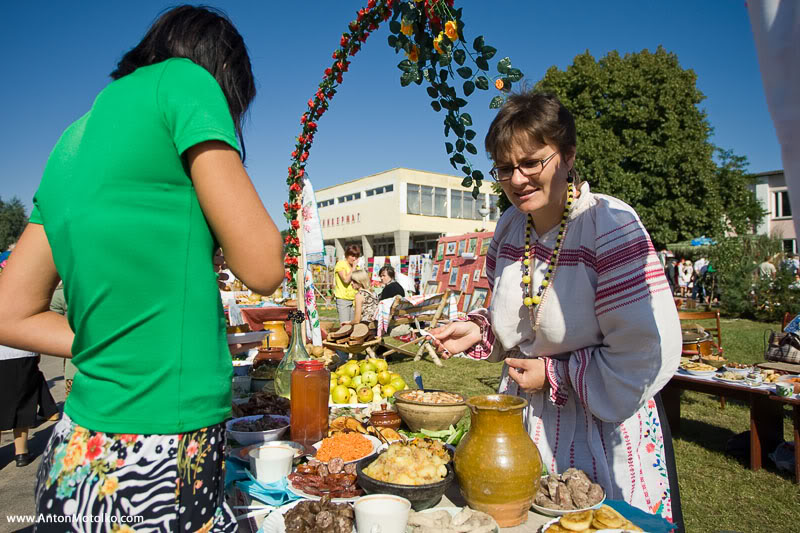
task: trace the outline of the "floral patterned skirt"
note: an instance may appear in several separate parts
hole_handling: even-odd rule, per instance
[[[119,532],[151,531],[190,532],[235,532],[237,528],[231,511],[224,501],[224,457],[225,431],[223,423],[183,434],[155,435],[114,434],[91,431],[76,424],[65,414],[55,427],[38,471],[36,489],[36,513],[39,518],[34,531]]]

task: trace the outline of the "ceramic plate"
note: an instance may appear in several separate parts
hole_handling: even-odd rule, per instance
[[[425,514],[440,511],[447,511],[452,517],[459,513],[463,509],[458,507],[435,507],[416,512],[419,514]],[[414,526],[407,526],[407,533],[411,533],[415,530]],[[498,533],[499,530],[497,525],[495,522],[493,532]]]
[[[749,386],[745,381],[744,379],[735,380],[731,379],[724,378],[718,375],[716,375],[712,377],[713,379],[722,382],[732,384]]]
[[[547,529],[554,524],[558,523],[559,519],[560,518],[556,518],[544,524],[541,528],[541,533],[547,533]],[[628,530],[618,529],[604,529],[600,530],[594,530],[598,533],[624,533]]]
[[[259,533],[285,533],[284,515],[289,510],[303,500],[298,500],[285,505],[269,514],[262,524],[261,528],[259,529]],[[355,533],[355,525],[352,532]]]
[[[239,344],[246,343],[260,342],[266,337],[269,332],[265,330],[260,331],[240,333],[227,334],[227,340],[228,344],[239,343]]]
[[[378,438],[368,435],[361,435],[369,440],[372,445],[372,451],[366,455],[350,461],[346,461],[345,464],[351,463],[355,463],[367,456],[375,454],[382,443]],[[316,451],[322,446],[322,441],[318,441],[312,445]]]
[[[721,368],[723,369],[721,370],[726,371],[732,372],[738,374],[745,375],[750,372],[752,371],[752,367],[746,368],[733,368],[725,366]]]
[[[716,370],[703,371],[687,370],[679,367],[678,371],[684,374],[693,376],[698,377],[710,377],[716,375]]]

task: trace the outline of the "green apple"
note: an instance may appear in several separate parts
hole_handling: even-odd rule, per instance
[[[370,387],[374,387],[378,382],[378,374],[374,371],[368,371],[361,375],[362,380],[362,384]]]
[[[360,370],[359,371],[358,363],[352,360],[342,366],[342,372],[352,378],[359,374]]]
[[[333,376],[331,380],[330,381],[330,390],[332,391],[338,384],[337,377]]]
[[[397,389],[391,385],[384,385],[382,388],[382,396],[385,398],[391,398],[395,393]]]
[[[388,363],[386,360],[382,359],[373,359],[373,363],[376,367],[376,371],[379,372],[388,370]]]
[[[337,385],[331,392],[331,397],[334,403],[341,404],[348,403],[349,399],[349,391],[347,387],[343,385]]]
[[[372,401],[374,395],[372,390],[366,386],[361,386],[357,391],[358,401],[362,403],[368,403]]]
[[[389,372],[385,370],[380,372],[379,372],[377,376],[378,377],[378,381],[381,385],[385,385],[389,384],[391,380],[391,376]]]
[[[349,387],[351,383],[351,377],[346,374],[344,374],[339,377],[337,381],[339,385],[342,385],[346,387]]]
[[[398,376],[393,378],[390,382],[390,385],[396,389],[398,391],[404,390],[407,386],[405,382],[402,377]]]
[[[381,387],[378,383],[372,387],[373,397],[373,399],[380,399],[381,397],[382,392]]]
[[[367,371],[376,371],[376,367],[374,363],[369,360],[365,360],[360,363],[359,367],[360,367],[361,374],[365,373]]]
[[[348,403],[352,403],[353,404],[358,403],[358,395],[355,389],[351,388],[348,389],[349,395]]]
[[[363,378],[362,375],[357,375],[351,379],[350,384],[349,386],[353,388],[358,389],[361,385],[362,387],[362,382]]]

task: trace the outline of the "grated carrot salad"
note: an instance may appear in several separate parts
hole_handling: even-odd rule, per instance
[[[316,459],[325,462],[337,457],[346,462],[362,458],[370,454],[373,450],[373,446],[371,442],[361,434],[353,432],[354,433],[340,433],[328,438],[324,438],[320,447],[316,455]]]

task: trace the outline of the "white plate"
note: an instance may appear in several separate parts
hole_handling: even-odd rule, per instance
[[[259,533],[285,533],[284,514],[303,500],[296,500],[298,501],[291,502],[281,507],[270,513],[262,523]],[[355,533],[355,524],[351,532]],[[333,500],[331,501],[335,503],[344,503]]]
[[[365,457],[375,454],[382,443],[379,439],[370,435],[360,434],[369,440],[372,445],[372,451],[368,454],[355,460],[347,461],[343,464],[354,463],[359,461]],[[322,441],[318,441],[312,445],[316,451],[322,446]],[[326,464],[326,462],[322,462]]]
[[[746,383],[745,379],[735,380],[733,380],[721,377],[721,376],[716,375],[711,378],[713,379],[722,382],[726,383],[731,384],[751,386]]]
[[[240,333],[227,334],[227,340],[228,344],[240,343],[238,344],[247,343],[260,342],[266,337],[269,332],[265,330],[260,331]]]
[[[461,512],[463,508],[455,507],[434,507],[417,512],[417,514],[424,514],[441,511],[447,511],[452,517]],[[414,526],[407,526],[407,533],[411,533],[415,529]],[[498,533],[499,529],[495,521],[494,526],[493,533]]]
[[[678,371],[685,374],[698,377],[710,377],[716,375],[716,370],[704,371],[687,370],[679,367]]]
[[[288,490],[294,494],[306,499],[315,500],[320,500],[322,496],[316,496],[296,488],[293,486],[291,481],[288,481]],[[362,496],[357,496],[350,498],[332,498],[331,501],[333,503],[352,503]]]
[[[595,509],[599,508],[605,502],[606,498],[605,492],[602,500],[595,505],[584,509],[566,510],[559,510],[546,508],[539,505],[535,503],[532,503],[532,507],[539,513],[544,515],[549,516],[559,517],[565,514]]]
[[[555,518],[542,526],[540,531],[543,533],[546,533],[547,529],[551,526],[555,524],[559,521],[559,518]],[[617,529],[604,529],[600,530],[595,530],[599,533],[624,533],[629,530]]]
[[[752,371],[752,367],[744,368],[732,368],[725,366],[723,366],[721,370],[726,371],[728,371],[737,374],[745,375],[748,373]]]

